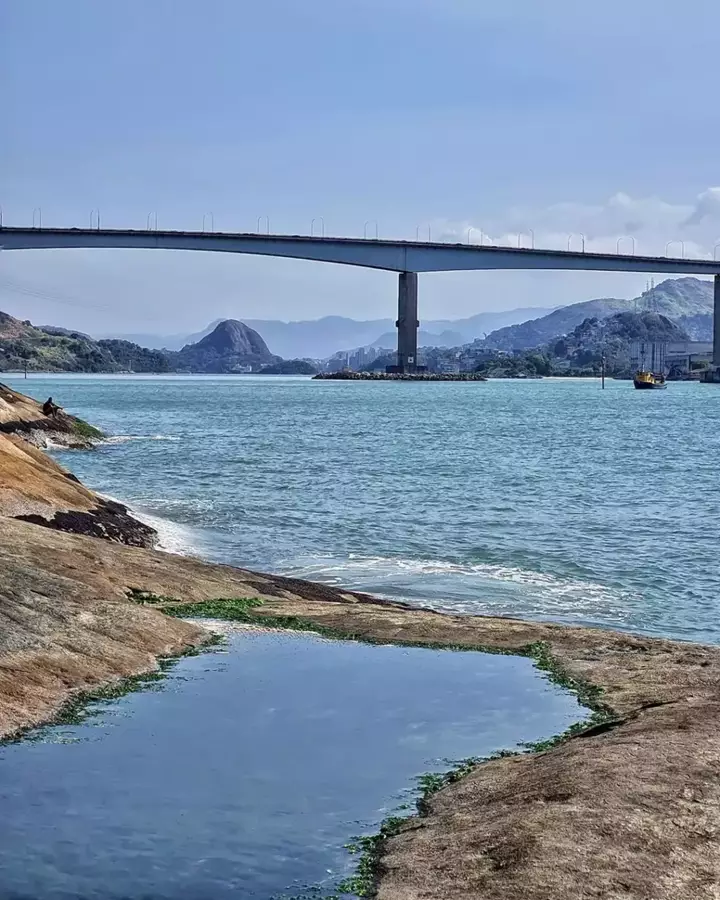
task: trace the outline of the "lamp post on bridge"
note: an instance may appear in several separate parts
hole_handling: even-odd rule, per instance
[[[683,240],[671,240],[666,243],[665,250],[665,256],[668,257],[668,252],[670,247],[674,244],[679,244],[681,248],[681,258],[685,259],[685,244]]]
[[[524,234],[526,234],[530,237],[531,241],[530,249],[535,249],[535,234],[533,228],[528,228],[527,232],[523,232],[519,233],[517,237],[518,249],[521,249],[521,240]]]
[[[630,235],[623,235],[617,238],[616,245],[616,254],[620,256],[620,249],[621,245],[624,240],[630,240],[632,248],[631,255],[635,256],[636,242],[634,236]]]
[[[369,225],[374,225],[375,231],[375,240],[379,239],[378,238],[378,225],[377,220],[368,220],[364,222],[363,239],[367,239],[367,233]]]

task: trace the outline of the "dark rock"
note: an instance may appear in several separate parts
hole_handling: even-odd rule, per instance
[[[151,527],[139,521],[130,515],[126,507],[114,501],[101,500],[96,508],[87,512],[79,511],[56,512],[51,520],[36,514],[15,516],[14,518],[60,531],[86,535],[104,539],[134,547],[151,548],[157,544],[157,532]]]

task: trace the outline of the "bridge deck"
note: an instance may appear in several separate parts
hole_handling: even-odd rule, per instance
[[[495,269],[616,271],[684,275],[720,275],[720,261],[669,257],[659,257],[560,250],[519,248],[470,244],[269,234],[113,229],[83,229],[2,227],[0,231],[0,248],[5,250],[95,248],[188,250],[212,252],[229,252],[321,261],[400,272],[407,271],[421,272]]]

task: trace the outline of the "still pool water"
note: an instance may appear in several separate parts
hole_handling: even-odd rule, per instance
[[[609,382],[604,392],[597,381],[493,381],[486,383],[345,383],[269,377],[2,377],[43,400],[48,396],[112,433],[115,440],[94,454],[61,453],[60,458],[86,483],[156,518],[167,547],[241,565],[327,581],[458,612],[494,613],[600,625],[694,640],[720,642],[720,571],[715,540],[720,513],[720,388],[675,382],[662,392],[637,392],[629,382]]]
[[[380,821],[414,798],[414,775],[448,769],[447,760],[485,754],[560,732],[585,715],[573,696],[550,685],[527,660],[469,652],[438,651],[329,641],[301,634],[245,633],[232,636],[225,652],[182,659],[155,688],[90,707],[94,715],[79,726],[42,728],[32,740],[0,747],[0,896],[5,900],[179,900],[308,896],[307,888],[320,887],[323,895],[352,870],[352,857],[342,848],[353,836],[375,832]]]

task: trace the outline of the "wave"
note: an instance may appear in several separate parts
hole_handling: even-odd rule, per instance
[[[183,525],[166,518],[149,513],[143,509],[130,504],[125,500],[109,494],[97,492],[104,499],[119,503],[126,507],[131,515],[139,521],[153,528],[158,534],[158,549],[178,555],[189,556],[197,556],[205,550],[205,546],[198,529]]]
[[[191,527],[179,524],[171,520],[150,514],[142,510],[131,508],[130,513],[140,521],[155,529],[158,535],[158,549],[174,554],[184,556],[199,556],[205,549],[205,544],[197,530]]]
[[[538,613],[583,617],[601,610],[619,623],[625,619],[628,601],[638,599],[634,593],[592,580],[491,563],[464,563],[436,560],[350,554],[346,557],[311,557],[296,562],[288,561],[283,567],[283,574],[365,590],[385,597],[419,603],[443,611],[472,614],[487,612],[517,615],[534,611]]]
[[[104,438],[103,443],[112,445],[121,444],[133,441],[163,441],[176,442],[181,441],[179,437],[171,435],[159,435],[115,435]]]

